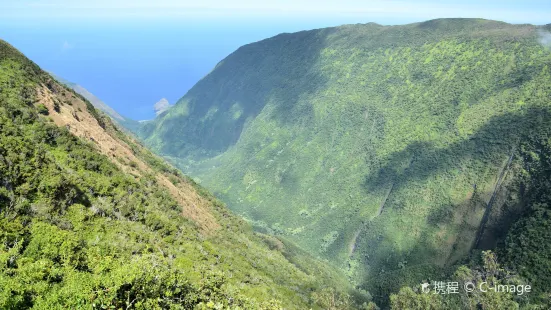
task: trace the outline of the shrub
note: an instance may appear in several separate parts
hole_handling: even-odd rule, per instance
[[[37,112],[43,115],[48,115],[49,113],[49,111],[47,107],[43,104],[39,104],[37,107]]]

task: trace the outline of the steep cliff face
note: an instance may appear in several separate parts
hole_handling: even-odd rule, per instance
[[[323,307],[310,295],[333,286],[331,292],[347,300],[348,286],[331,269],[271,237],[253,233],[248,225],[233,215],[213,196],[123,132],[106,116],[80,95],[63,86],[8,44],[0,40],[0,262],[0,308],[129,308],[150,309],[157,308],[188,309],[196,307],[233,307],[263,309]],[[298,258],[301,263],[294,264],[287,260]]]
[[[465,257],[473,247],[490,248],[505,234],[499,229],[504,213],[502,209],[512,193],[518,193],[519,142],[535,134],[531,129],[546,127],[551,93],[551,52],[542,40],[549,28],[474,19],[443,19],[401,26],[351,25],[281,35],[241,47],[222,61],[167,112],[140,129],[139,136],[150,146],[218,195],[235,211],[249,219],[261,230],[292,240],[311,253],[328,259],[339,266],[357,283],[372,288],[375,282],[383,294],[405,283],[415,283],[446,268]],[[524,207],[521,195],[507,205],[516,218]]]

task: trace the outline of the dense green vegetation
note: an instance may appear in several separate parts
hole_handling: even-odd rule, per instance
[[[327,308],[326,300],[337,301],[341,310],[369,300],[367,292],[354,292],[332,269],[273,237],[254,233],[248,224],[230,214],[222,204],[200,187],[192,183],[221,228],[207,234],[201,231],[193,221],[182,216],[182,207],[165,187],[160,184],[154,173],[163,173],[174,183],[191,182],[116,128],[110,120],[89,103],[83,105],[97,121],[96,130],[104,130],[128,144],[135,155],[149,165],[149,170],[141,170],[141,175],[126,173],[111,159],[101,154],[95,144],[76,137],[65,127],[57,127],[49,118],[63,110],[63,105],[75,103],[59,101],[55,92],[70,92],[5,42],[0,41],[0,308],[5,309],[194,309],[285,309]],[[54,108],[50,110],[37,99],[38,88],[49,88],[54,96]],[[135,162],[130,167],[139,167]]]
[[[423,279],[456,272],[455,264],[462,261],[473,248],[490,249],[503,240],[510,226],[518,233],[509,236],[509,243],[532,249],[525,239],[544,240],[549,230],[527,230],[522,227],[537,225],[547,212],[534,207],[534,216],[515,221],[531,204],[521,192],[525,185],[521,142],[529,140],[546,126],[551,94],[551,51],[539,43],[538,34],[548,28],[474,19],[443,19],[402,26],[352,25],[281,35],[242,47],[219,63],[213,71],[194,86],[170,111],[141,128],[138,133],[151,148],[167,158],[208,188],[259,229],[291,241],[318,257],[328,259],[345,272],[353,283],[370,291],[376,300],[385,303],[387,296],[404,285],[416,286]],[[536,262],[539,258],[526,251],[529,261],[518,272],[532,281],[549,267]],[[515,261],[516,253],[497,257]]]
[[[522,278],[501,267],[494,253],[489,251],[482,253],[480,258],[471,266],[460,266],[448,281],[436,281],[437,284],[443,282],[443,287],[433,283],[429,286],[430,290],[423,292],[421,285],[414,287],[405,287],[390,297],[392,309],[430,309],[434,310],[455,309],[517,309],[521,307],[527,309],[545,309],[545,305],[538,305],[530,304],[529,297],[530,293],[523,292],[518,294],[516,292],[524,289],[519,286],[525,287],[526,283]],[[499,291],[493,290],[488,288],[499,286],[515,287],[515,293],[503,292],[504,288]],[[466,294],[464,288],[465,283],[471,283],[478,289]],[[453,289],[448,291],[447,284],[449,282],[458,284],[457,292]],[[482,291],[480,288],[483,281]]]
[[[533,284],[535,293],[534,300],[540,302],[547,302],[547,306],[551,306],[551,251],[551,202],[551,117],[547,115],[542,117],[547,122],[533,126],[533,133],[522,140],[518,153],[518,158],[523,160],[520,168],[516,195],[523,195],[523,200],[528,206],[524,211],[519,220],[513,224],[503,244],[499,248],[505,266],[526,278],[528,282]]]
[[[471,309],[478,307],[484,309],[549,309],[551,305],[551,252],[549,239],[551,231],[551,198],[550,194],[551,184],[551,116],[548,111],[539,111],[531,114],[531,128],[521,138],[518,149],[514,154],[511,169],[516,177],[510,185],[503,210],[512,209],[512,205],[518,203],[517,196],[522,196],[522,202],[526,206],[516,221],[508,231],[504,240],[496,248],[497,256],[491,252],[474,253],[468,265],[458,267],[454,274],[448,277],[452,281],[456,281],[462,284],[469,281],[478,286],[483,281],[497,285],[531,285],[531,292],[522,294],[508,293],[498,293],[490,290],[486,293],[474,292],[472,294],[444,295],[422,293],[419,286],[402,288],[397,294],[390,296],[392,309]],[[510,212],[506,217],[512,216]]]

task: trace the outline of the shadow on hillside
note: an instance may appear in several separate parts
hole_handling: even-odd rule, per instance
[[[329,35],[338,30],[334,29],[318,29],[320,30],[304,31],[293,34],[281,34],[274,38],[285,39],[284,46],[278,45],[282,67],[277,67],[278,83],[272,87],[265,98],[274,100],[277,104],[275,106],[275,111],[270,115],[275,119],[283,124],[292,123],[300,119],[313,117],[313,110],[311,104],[307,102],[299,105],[300,99],[316,93],[321,89],[325,88],[328,82],[327,76],[322,75],[316,67],[319,60],[321,52],[327,45],[326,39]],[[279,44],[275,40],[274,44]],[[263,103],[266,104],[268,100]]]
[[[237,142],[247,121],[255,118],[269,102],[274,101],[274,110],[271,116],[280,122],[286,123],[313,113],[310,105],[306,104],[296,107],[302,97],[326,87],[327,80],[315,67],[321,51],[326,45],[325,38],[333,29],[321,29],[288,34],[281,34],[265,40],[243,46],[220,62],[213,71],[196,84],[178,103],[187,105],[188,115],[173,117],[169,114],[162,118],[163,125],[159,137],[164,143],[161,153],[172,154],[182,157],[181,150],[199,148],[208,153],[221,153]]]
[[[369,269],[370,275],[361,283],[361,288],[369,291],[377,305],[384,309],[389,307],[389,296],[398,292],[402,287],[407,286],[414,287],[423,282],[432,283],[432,281],[442,281],[447,282],[451,279],[446,275],[453,271],[453,267],[440,267],[436,265],[431,260],[424,263],[410,264],[414,257],[406,257],[398,255],[395,251],[385,248],[384,253],[385,261],[380,261],[370,264]],[[411,249],[411,253],[424,253],[429,256],[439,255],[437,249],[429,247],[425,244],[420,243]],[[420,241],[427,238],[426,232],[421,235]]]
[[[548,109],[532,108],[515,113],[510,113],[493,117],[475,133],[468,138],[445,148],[437,148],[432,143],[416,142],[411,144],[403,150],[390,155],[377,172],[365,178],[365,189],[370,192],[387,190],[391,185],[393,192],[402,188],[407,188],[411,183],[425,181],[434,175],[449,173],[454,170],[470,169],[464,166],[469,159],[474,159],[481,168],[488,166],[501,167],[506,156],[512,157],[518,155],[517,146],[529,136],[540,136],[551,130],[551,113]],[[402,286],[418,284],[424,280],[437,281],[445,281],[446,271],[453,271],[453,267],[436,267],[430,262],[419,264],[418,262],[426,261],[428,257],[440,257],[438,249],[424,241],[431,238],[426,231],[422,233],[415,246],[406,253],[399,252],[388,239],[385,244],[383,235],[376,235],[377,228],[373,228],[374,234],[363,235],[360,243],[369,245],[369,253],[378,253],[376,258],[361,257],[365,264],[369,264],[370,275],[364,279],[365,288],[371,292],[379,305],[388,305],[388,295],[397,292]],[[439,210],[427,219],[430,225],[436,226],[453,218],[452,210]],[[475,203],[477,208],[484,208],[488,204],[479,197],[471,198],[461,203]],[[415,266],[406,264],[404,269],[400,267],[402,261],[417,262]],[[474,192],[477,192],[476,184],[473,184]],[[391,204],[384,209],[395,207]],[[497,232],[504,235],[506,231]],[[508,227],[512,223],[506,223]]]
[[[439,148],[428,142],[415,142],[409,145],[403,150],[390,155],[376,173],[366,176],[364,185],[366,190],[370,192],[382,190],[393,184],[393,191],[407,186],[410,182],[423,181],[435,174],[456,169],[460,171],[465,168],[462,165],[464,159],[474,158],[484,163],[498,165],[502,164],[505,154],[511,154],[513,149],[523,137],[536,132],[543,127],[551,127],[551,112],[546,109],[531,108],[518,113],[510,113],[493,117],[475,133],[468,138],[445,148]],[[396,168],[405,164],[406,168],[402,169]]]

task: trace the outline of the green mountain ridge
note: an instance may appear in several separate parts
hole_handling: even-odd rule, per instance
[[[0,309],[317,309],[328,308],[327,300],[338,303],[342,309],[356,308],[356,302],[370,301],[367,293],[353,290],[341,276],[326,264],[313,259],[293,246],[274,237],[253,232],[249,225],[229,212],[227,208],[204,189],[143,147],[82,96],[62,85],[7,43],[0,41]]]
[[[450,272],[474,250],[495,248],[503,243],[509,229],[530,207],[523,194],[526,158],[520,155],[522,142],[547,133],[551,91],[551,51],[541,44],[541,32],[549,31],[549,26],[519,25],[480,19],[441,19],[401,26],[349,25],[280,35],[241,47],[223,60],[166,113],[141,127],[138,134],[147,145],[192,176],[260,230],[294,242],[313,255],[329,260],[346,274],[352,283],[370,291],[378,301],[405,285],[416,285],[422,280]]]

